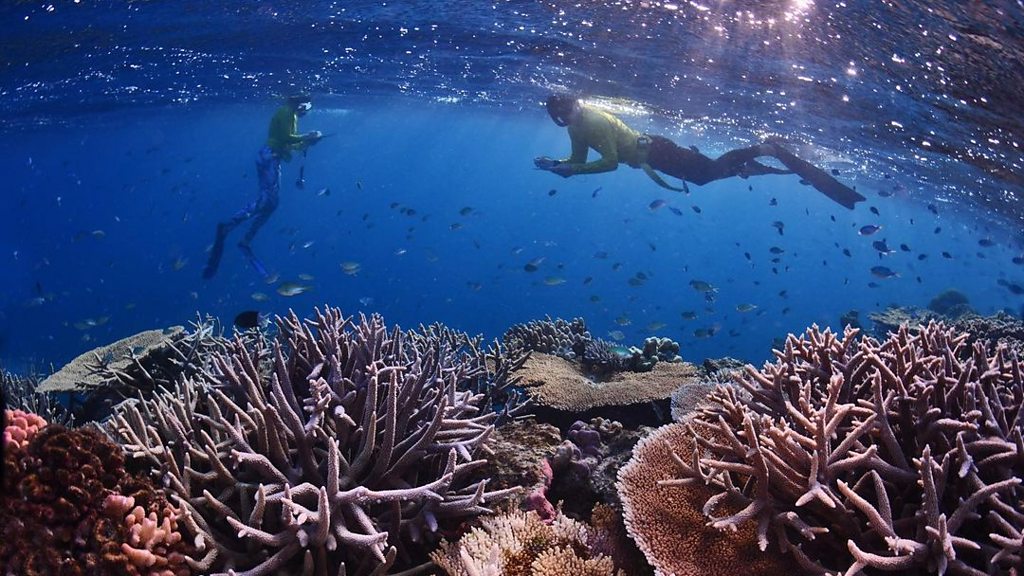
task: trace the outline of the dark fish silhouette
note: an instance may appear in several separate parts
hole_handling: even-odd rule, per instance
[[[890,248],[889,248],[885,239],[881,240],[873,241],[872,245],[879,253],[884,254],[888,254],[894,251]]]
[[[259,312],[254,310],[248,310],[238,313],[234,319],[234,325],[241,330],[245,330],[254,329],[259,327]]]
[[[888,267],[882,266],[875,266],[870,269],[871,274],[879,278],[889,278],[894,277],[899,275]]]
[[[874,234],[882,229],[882,226],[876,225],[864,225],[859,230],[859,234],[863,236],[868,236]]]

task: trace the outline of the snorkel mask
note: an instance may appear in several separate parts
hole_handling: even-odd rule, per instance
[[[287,97],[287,102],[299,113],[303,114],[309,111],[312,107],[311,99],[308,94],[298,94]]]
[[[576,98],[565,95],[550,95],[546,101],[546,108],[551,118],[555,124],[561,127],[566,127],[570,122],[571,117],[575,109],[578,104]]]

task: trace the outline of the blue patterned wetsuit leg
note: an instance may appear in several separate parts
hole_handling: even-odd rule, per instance
[[[239,225],[248,220],[252,220],[249,229],[238,246],[243,252],[253,267],[265,278],[268,274],[261,262],[253,255],[250,245],[253,238],[278,207],[279,202],[281,167],[281,160],[269,147],[265,146],[258,153],[256,163],[258,177],[259,193],[257,198],[235,214],[228,220],[218,224],[216,238],[206,267],[203,272],[204,278],[210,278],[216,273],[222,253],[224,241],[227,235]]]

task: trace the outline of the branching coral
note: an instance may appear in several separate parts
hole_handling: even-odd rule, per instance
[[[713,527],[727,529],[755,522],[762,550],[771,538],[811,573],[862,572],[993,574],[1020,568],[1024,461],[1024,384],[1019,363],[999,346],[991,357],[983,344],[965,345],[968,336],[932,322],[913,335],[905,326],[882,343],[870,338],[856,340],[856,330],[848,328],[843,337],[811,327],[803,337],[789,336],[775,363],[758,370],[751,367],[737,380],[745,393],[722,386],[711,396],[714,406],[700,410],[686,425],[696,444],[688,448],[675,444],[675,462],[684,479],[660,482],[663,488],[696,482],[708,483],[716,492],[703,507]],[[716,510],[726,502],[737,507],[716,517]]]
[[[575,318],[569,321],[559,318],[553,320],[549,317],[545,320],[533,321],[523,324],[517,324],[508,329],[503,336],[503,342],[510,350],[523,350],[555,355],[568,359],[574,359],[583,355],[585,346],[592,338],[582,318]]]
[[[178,512],[169,506],[165,506],[159,513],[155,511],[147,513],[143,507],[135,505],[135,497],[109,494],[104,501],[104,507],[107,514],[117,519],[123,519],[127,539],[121,545],[121,551],[126,557],[135,573],[147,576],[178,576],[190,574],[183,555],[176,551],[183,538],[177,527]]]
[[[496,340],[485,348],[482,336],[471,337],[467,333],[454,330],[442,324],[435,323],[427,326],[421,325],[418,331],[408,331],[408,337],[417,345],[422,345],[425,349],[442,346],[459,355],[458,363],[475,369],[468,369],[464,379],[459,385],[460,389],[469,390],[483,396],[481,405],[497,413],[496,425],[501,425],[512,419],[525,413],[529,403],[520,385],[521,377],[515,374],[529,358],[529,351],[521,348],[510,348]]]
[[[732,531],[722,531],[707,527],[700,506],[715,493],[709,487],[697,482],[681,486],[663,486],[661,482],[675,478],[678,473],[673,451],[685,452],[694,448],[693,438],[683,423],[673,423],[657,429],[634,447],[630,461],[618,471],[618,484],[627,531],[659,576],[782,575],[795,575],[794,569],[776,550],[760,551],[757,546],[756,531],[752,526],[740,524]],[[736,506],[730,502],[725,506]]]
[[[71,413],[57,401],[53,394],[36,393],[38,382],[36,377],[16,375],[0,368],[0,397],[3,401],[5,407],[18,410],[45,418],[48,422],[70,426],[74,420]]]
[[[444,541],[430,557],[450,576],[612,576],[618,574],[611,558],[591,551],[591,545],[602,544],[603,533],[558,513],[551,523],[546,523],[534,512],[513,511],[482,519],[480,527],[475,528],[455,542]]]
[[[113,419],[111,430],[134,456],[161,466],[165,481],[185,512],[181,520],[197,535],[197,545],[206,555],[192,566],[201,571],[221,570],[251,576],[276,573],[333,574],[341,567],[351,574],[382,573],[396,562],[396,551],[428,538],[444,521],[490,511],[484,506],[507,492],[486,492],[486,479],[472,481],[469,476],[486,461],[477,458],[493,428],[494,413],[480,414],[481,395],[459,390],[461,383],[478,375],[479,366],[465,363],[444,337],[413,337],[397,328],[389,330],[378,315],[354,321],[331,308],[304,322],[294,315],[278,320],[277,337],[266,347],[237,340],[229,350],[215,356],[213,369],[150,401],[122,407]]]

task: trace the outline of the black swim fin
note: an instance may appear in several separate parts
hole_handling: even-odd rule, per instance
[[[227,228],[222,225],[218,225],[215,241],[210,251],[210,254],[206,266],[204,267],[202,275],[204,279],[209,279],[216,275],[223,254],[224,242],[228,232]]]
[[[772,155],[790,170],[823,194],[839,204],[849,209],[853,209],[856,203],[867,199],[851,188],[841,183],[826,172],[804,160],[800,159],[791,152],[780,145],[774,144],[775,151]]]

